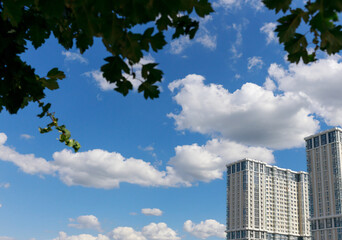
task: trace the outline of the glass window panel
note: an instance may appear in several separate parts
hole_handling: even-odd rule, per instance
[[[317,147],[319,147],[319,137],[317,136],[318,137],[314,137],[314,145],[315,149]]]
[[[321,137],[321,145],[325,145],[327,142],[326,134],[322,134]]]

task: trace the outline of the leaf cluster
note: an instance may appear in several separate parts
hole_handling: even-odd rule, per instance
[[[274,0],[263,0],[266,7],[273,10],[277,13],[281,11],[286,15],[278,19],[278,25],[275,30],[277,33],[280,43],[284,43],[284,47],[288,54],[288,61],[298,63],[301,59],[305,64],[316,60],[317,49],[326,52],[330,55],[339,52],[342,48],[342,27],[336,23],[339,21],[338,15],[342,10],[342,1],[323,0],[307,1],[303,8],[292,8],[291,6],[292,0],[286,0],[282,1]],[[303,34],[298,31],[302,23],[309,28],[308,32]],[[309,52],[308,48],[313,48],[313,51]]]
[[[67,51],[75,45],[82,54],[94,44],[94,38],[101,38],[103,44],[111,56],[105,58],[106,63],[101,67],[103,75],[109,83],[115,83],[115,90],[126,96],[133,87],[127,76],[136,76],[133,65],[139,63],[146,52],[152,51],[156,52],[162,49],[167,43],[165,39],[165,32],[174,29],[173,39],[185,35],[193,38],[198,28],[198,22],[192,17],[194,12],[200,17],[204,17],[213,11],[210,3],[206,0],[100,0],[0,0],[0,112],[5,109],[12,114],[27,106],[29,102],[38,102],[44,98],[46,89],[55,90],[59,87],[57,81],[65,78],[65,74],[54,67],[45,77],[41,77],[36,74],[35,69],[21,59],[20,55],[26,51],[27,41],[31,43],[36,49],[42,46],[52,34]],[[138,91],[143,93],[145,99],[158,97],[160,93],[156,84],[161,81],[163,72],[156,68],[157,64],[142,64],[142,79]],[[43,110],[42,115],[47,115],[47,104]],[[61,127],[64,136],[68,136]],[[62,140],[68,145],[63,136]]]

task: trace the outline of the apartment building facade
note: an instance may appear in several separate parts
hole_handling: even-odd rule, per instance
[[[295,172],[288,169],[284,169],[251,159],[244,159],[227,166],[227,239],[231,239],[252,240],[256,239],[289,240],[304,240],[311,239],[310,235],[308,187],[308,174],[304,172]]]
[[[342,240],[342,167],[341,160],[342,128],[333,128],[305,138],[306,144],[307,166],[309,174],[309,188],[310,210],[310,219],[312,231],[312,240]]]

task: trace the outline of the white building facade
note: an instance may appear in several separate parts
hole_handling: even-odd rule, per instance
[[[308,174],[304,172],[295,172],[291,170],[278,168],[256,160],[250,159],[244,159],[227,166],[227,239],[231,239],[252,240],[256,239],[279,240],[304,240],[311,239],[309,217],[309,209]]]
[[[342,184],[341,180],[342,176],[342,166],[341,159],[342,129],[338,128],[334,128],[305,138],[306,142],[307,165],[309,174],[310,204],[310,219],[312,231],[312,240],[342,240],[342,211],[341,207],[342,199]]]

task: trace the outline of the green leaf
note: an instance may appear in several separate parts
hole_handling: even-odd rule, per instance
[[[294,62],[298,63],[302,57],[304,63],[308,63],[308,62],[310,59],[308,55],[308,53],[306,49],[307,45],[307,41],[304,35],[300,34],[295,34],[295,36],[289,41],[285,43],[285,50],[289,53],[288,55],[288,59],[290,62]]]
[[[14,26],[18,26],[18,24],[21,20],[23,13],[23,5],[18,2],[19,1],[11,0],[7,0],[3,1],[3,11],[2,15],[3,19],[9,19],[12,25]]]
[[[142,67],[141,74],[144,79],[147,79],[149,74],[150,74],[150,71],[154,69],[153,68],[157,66],[159,64],[155,63],[150,63],[142,65]]]
[[[152,98],[150,99],[158,98],[159,96],[160,91],[158,90],[158,86],[152,85],[151,84],[147,82],[143,82],[140,86],[139,85],[138,92],[144,92],[144,95],[145,99]]]
[[[49,79],[41,78],[40,80],[42,83],[42,85],[50,90],[55,90],[59,88],[59,87],[58,83],[56,79]]]
[[[306,18],[307,14],[301,9],[297,9],[295,10],[291,10],[291,14],[285,16],[279,19],[278,21],[280,24],[276,27],[275,31],[278,32],[279,42],[286,42],[290,40],[294,35],[297,29],[300,24],[302,18]]]
[[[211,3],[210,3],[206,0],[201,0],[197,2],[195,2],[195,10],[198,16],[200,17],[204,17],[212,12],[214,12],[213,7],[212,9]]]
[[[44,133],[46,133],[52,131],[52,129],[50,128],[40,128],[39,126],[39,132],[43,134]]]
[[[44,19],[40,18],[42,19],[36,19],[39,21],[32,21],[31,27],[29,29],[27,33],[29,40],[31,40],[32,44],[35,48],[36,49],[41,46],[50,35],[50,31],[47,25],[45,24]]]
[[[125,97],[128,93],[130,89],[131,91],[133,88],[133,86],[131,82],[127,80],[122,80],[124,81],[120,81],[115,84],[117,84],[117,88],[116,86],[115,91],[116,91],[123,94]]]
[[[328,31],[328,30],[333,28],[334,26],[334,25],[330,18],[327,18],[327,16],[323,15],[323,13],[318,12],[315,16],[314,15],[310,21],[311,29],[314,29],[319,31],[322,32]]]
[[[118,56],[114,56],[112,57],[108,57],[104,60],[109,62],[101,67],[101,71],[103,72],[103,76],[107,81],[111,83],[114,83],[118,86],[115,90],[125,95],[129,92],[126,91],[131,89],[128,83],[121,83],[122,79],[126,80],[123,76],[123,72],[128,73],[129,73],[129,68],[125,62],[119,57]]]
[[[281,9],[284,13],[288,10],[289,10],[292,0],[262,0],[262,1],[268,9],[272,10],[274,9],[277,14]]]
[[[64,79],[65,77],[65,76],[64,72],[58,70],[58,68],[54,68],[52,69],[47,73],[47,77],[49,77],[51,79]]]
[[[42,107],[42,113],[37,115],[40,119],[41,118],[46,115],[51,106],[51,105],[52,104],[48,103],[45,105],[39,106]]]
[[[170,20],[168,15],[162,15],[156,22],[157,27],[159,31],[167,30],[169,25],[171,25],[171,20]]]
[[[151,47],[155,52],[156,52],[164,47],[167,43],[165,40],[165,37],[163,33],[161,32],[159,32],[153,36],[150,41]]]
[[[342,27],[341,26],[337,26],[329,31],[323,32],[321,35],[321,44],[320,46],[321,50],[325,51],[326,50],[329,55],[332,54],[339,52],[342,48],[342,30],[341,32]]]

